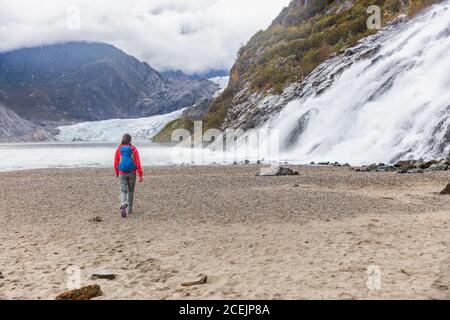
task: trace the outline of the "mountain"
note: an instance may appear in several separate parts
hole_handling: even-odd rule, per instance
[[[172,112],[195,104],[205,99],[211,99],[218,89],[217,85],[205,79],[197,79],[168,77],[155,70],[149,65],[136,59],[111,45],[100,43],[72,42],[17,50],[0,54],[0,102],[10,115],[39,127],[54,127],[60,124],[103,120],[115,118],[139,118]],[[20,134],[20,130],[10,130],[0,133],[4,136]]]
[[[263,159],[281,159],[300,163],[321,162],[347,162],[357,165],[376,163],[394,163],[401,159],[412,160],[426,160],[446,158],[450,150],[450,54],[450,0],[445,0],[413,16],[400,15],[376,33],[360,39],[356,44],[330,56],[298,81],[288,82],[281,92],[271,89],[264,91],[253,91],[248,87],[243,87],[238,96],[233,96],[233,90],[227,89],[217,100],[231,97],[232,103],[221,126],[228,128],[238,126],[246,128],[246,137],[239,140],[238,154],[250,149],[250,155]],[[266,148],[257,147],[273,143],[269,133],[276,133],[279,143],[279,154],[257,154]]]
[[[208,112],[212,101],[208,99],[205,99],[190,107],[185,109],[180,116],[180,117],[169,122],[163,127],[160,132],[152,137],[152,141],[162,143],[172,142],[171,141],[172,132],[178,129],[183,129],[187,130],[192,133],[194,130],[194,121],[201,121]],[[229,82],[229,76],[219,76],[208,79],[216,84],[220,87],[215,94],[214,98],[218,97],[227,87]]]
[[[279,111],[279,107],[273,109],[269,108],[290,85],[302,83],[320,64],[333,57],[342,54],[349,48],[355,45],[362,39],[378,32],[367,28],[367,19],[371,16],[367,12],[368,7],[375,4],[381,7],[383,27],[401,14],[414,15],[422,9],[440,0],[379,0],[375,1],[369,0],[293,0],[273,22],[267,30],[260,31],[251,38],[247,44],[240,49],[238,57],[231,70],[229,86],[218,99],[213,102],[208,113],[204,119],[206,123],[205,128],[231,128],[252,129],[262,124]],[[297,96],[293,93],[284,95],[283,105]]]

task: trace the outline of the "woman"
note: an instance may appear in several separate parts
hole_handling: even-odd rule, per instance
[[[133,213],[134,190],[136,182],[136,172],[139,176],[139,182],[143,182],[143,171],[141,166],[139,154],[137,148],[131,144],[132,139],[129,134],[125,134],[122,139],[121,145],[117,149],[115,153],[114,165],[115,175],[119,178],[120,194],[120,199],[121,203],[120,207],[120,211],[123,218],[127,217],[127,215]]]

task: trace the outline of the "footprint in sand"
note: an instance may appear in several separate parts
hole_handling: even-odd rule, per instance
[[[135,269],[140,271],[141,273],[145,273],[145,280],[153,282],[160,282],[164,283],[170,278],[174,276],[178,271],[173,269],[162,267],[160,261],[157,259],[150,258],[146,260],[138,262],[135,266]]]

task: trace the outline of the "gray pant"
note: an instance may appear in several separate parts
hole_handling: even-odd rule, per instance
[[[120,197],[121,207],[128,204],[129,212],[132,212],[134,196],[134,192],[136,181],[136,174],[124,174],[119,176]]]

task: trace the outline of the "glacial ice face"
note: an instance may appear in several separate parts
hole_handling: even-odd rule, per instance
[[[161,130],[167,123],[180,117],[185,108],[171,113],[146,118],[130,119],[117,119],[79,123],[74,125],[58,127],[58,133],[55,138],[59,141],[120,141],[123,134],[128,133],[132,136],[134,140],[149,140]]]

